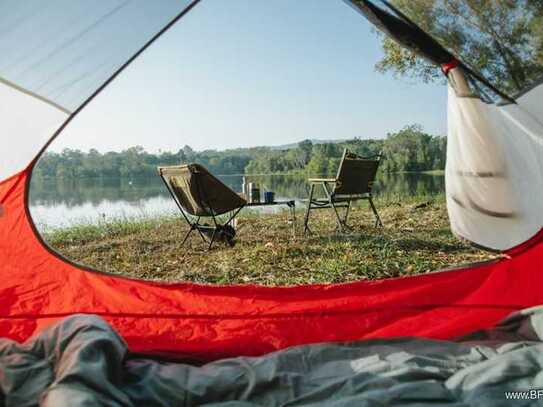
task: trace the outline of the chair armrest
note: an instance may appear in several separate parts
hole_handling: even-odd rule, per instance
[[[310,178],[309,177],[308,182],[313,183],[323,183],[321,182],[328,183],[335,183],[337,180],[334,178]]]

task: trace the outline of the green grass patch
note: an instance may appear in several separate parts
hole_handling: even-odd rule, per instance
[[[54,249],[76,262],[102,270],[138,278],[166,281],[186,281],[217,284],[240,284],[291,285],[314,283],[336,283],[368,279],[376,279],[424,273],[456,265],[492,259],[495,255],[484,252],[456,239],[450,232],[445,204],[443,196],[432,197],[422,196],[410,198],[389,196],[377,199],[377,205],[384,223],[384,228],[374,228],[372,215],[365,202],[353,208],[349,219],[354,231],[347,234],[337,234],[331,210],[312,211],[311,224],[313,235],[301,236],[303,210],[298,208],[298,234],[293,236],[287,212],[265,215],[247,211],[239,217],[236,247],[230,248],[220,243],[209,251],[196,232],[182,248],[180,243],[188,228],[181,217],[167,217],[156,219],[126,219],[94,225],[83,225],[47,232],[43,237]]]

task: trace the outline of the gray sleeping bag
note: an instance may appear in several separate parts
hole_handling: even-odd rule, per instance
[[[543,405],[543,376],[543,310],[539,307],[514,314],[494,329],[476,333],[455,342],[408,338],[297,346],[260,357],[240,357],[217,361],[201,366],[161,361],[130,354],[125,343],[107,323],[98,317],[89,315],[78,315],[67,318],[24,344],[19,344],[7,339],[0,339],[0,405],[23,407],[36,405],[53,406],[373,406],[510,406]],[[525,391],[512,395],[509,391]]]

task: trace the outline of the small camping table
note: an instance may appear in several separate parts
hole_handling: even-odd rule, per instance
[[[296,236],[296,227],[295,204],[295,200],[284,200],[283,201],[263,202],[259,202],[247,203],[244,207],[250,208],[253,207],[269,206],[284,205],[288,206],[291,215],[290,219],[292,224],[293,230],[293,235]]]

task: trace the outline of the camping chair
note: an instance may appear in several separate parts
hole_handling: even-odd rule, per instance
[[[339,166],[336,178],[312,178],[308,179],[310,186],[310,193],[304,221],[304,233],[311,232],[308,225],[311,210],[317,209],[332,208],[337,220],[337,224],[341,232],[351,228],[347,225],[347,221],[352,201],[367,199],[375,217],[375,227],[383,225],[372,199],[372,188],[381,158],[381,154],[374,157],[367,158],[363,158],[345,149]],[[321,185],[326,198],[314,198],[316,185]],[[339,208],[345,208],[344,216],[340,216]]]
[[[159,173],[170,193],[190,227],[181,244],[185,243],[192,231],[196,230],[205,243],[208,236],[210,250],[215,240],[223,240],[232,247],[234,243],[235,230],[231,225],[232,221],[246,204],[245,200],[214,176],[205,168],[199,164],[159,167]],[[221,223],[217,217],[228,212],[232,212],[226,222]],[[213,225],[201,223],[201,218],[212,218]]]

